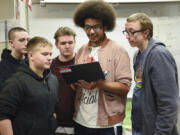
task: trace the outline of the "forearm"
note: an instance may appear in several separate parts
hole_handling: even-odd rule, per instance
[[[101,89],[114,93],[118,94],[125,95],[127,94],[129,90],[128,86],[122,83],[118,82],[110,82],[99,80],[101,81],[97,81],[97,84],[96,84],[99,89]]]
[[[12,124],[11,125],[11,120],[7,119],[3,120],[1,120],[0,123],[0,135],[13,135]]]

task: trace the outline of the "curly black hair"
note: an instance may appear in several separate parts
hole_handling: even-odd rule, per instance
[[[116,18],[116,14],[115,10],[112,5],[108,3],[103,1],[104,0],[90,0],[80,4],[77,8],[74,13],[73,19],[75,24],[80,27],[84,28],[84,23],[85,19],[90,18],[94,19],[98,19],[102,21],[103,25],[104,27],[105,25],[107,29],[105,30],[110,31],[114,30]]]

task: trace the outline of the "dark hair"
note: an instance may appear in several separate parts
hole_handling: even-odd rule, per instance
[[[115,25],[116,18],[116,14],[115,10],[112,6],[112,5],[108,3],[101,0],[90,0],[80,4],[75,11],[73,18],[75,24],[80,27],[84,28],[84,23],[85,19],[91,18],[94,19],[98,19],[102,21],[104,27],[105,25],[107,29],[106,30],[108,31],[112,31],[114,29]]]
[[[75,40],[76,33],[70,28],[68,27],[62,27],[58,28],[58,29],[54,35],[54,38],[56,42],[58,41],[58,37],[63,36],[67,36],[65,35],[72,36],[73,36]]]
[[[14,38],[14,33],[17,32],[21,32],[22,31],[27,32],[24,28],[20,27],[15,27],[11,29],[8,31],[8,38],[9,40],[13,40]]]

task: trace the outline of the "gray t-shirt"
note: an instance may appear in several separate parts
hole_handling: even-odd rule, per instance
[[[141,103],[141,94],[143,90],[142,86],[142,82],[143,68],[144,56],[146,55],[146,51],[142,52],[144,53],[138,53],[136,60],[135,67],[134,66],[135,72],[135,80],[136,84],[134,89],[133,91],[132,108],[132,122],[133,130],[137,131],[135,132],[140,132],[142,128],[142,120]]]

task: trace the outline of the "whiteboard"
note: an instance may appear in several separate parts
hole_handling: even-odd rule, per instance
[[[107,36],[113,40],[124,46],[128,53],[130,57],[131,61],[131,69],[133,73],[132,65],[133,55],[136,49],[131,47],[125,37],[122,33],[126,19],[130,14],[137,12],[143,12],[149,15],[153,22],[154,26],[154,38],[158,39],[165,43],[170,51],[174,55],[179,71],[178,73],[180,77],[180,33],[180,3],[160,3],[152,4],[154,3],[148,4],[113,4],[117,12],[117,17],[116,26],[113,32],[107,32]],[[48,5],[48,4],[44,7],[42,7],[38,4],[34,4],[32,7],[32,12],[29,12],[29,31],[31,37],[36,36],[41,36],[46,38],[50,40],[54,44],[54,40],[53,37],[56,30],[61,26],[66,26],[70,27],[75,30],[77,35],[76,40],[76,46],[75,51],[77,51],[83,44],[88,42],[88,39],[84,31],[80,28],[75,26],[72,19],[73,13],[75,9],[78,4],[52,4]],[[60,54],[54,45],[53,49],[53,58]],[[133,80],[131,89],[127,97],[132,97],[132,89],[134,86],[134,82]]]

